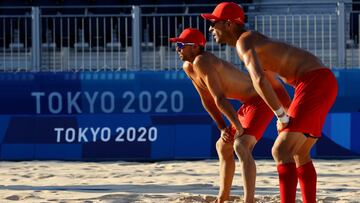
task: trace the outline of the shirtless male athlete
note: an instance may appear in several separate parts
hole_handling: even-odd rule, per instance
[[[204,50],[206,40],[203,34],[199,30],[191,28],[187,28],[176,38],[170,38],[170,42],[176,42],[176,51],[183,62],[183,69],[192,82],[200,96],[202,103],[204,107],[215,122],[222,134],[216,144],[216,147],[220,163],[220,189],[216,202],[223,202],[229,199],[231,186],[235,170],[234,150],[241,163],[244,188],[244,196],[245,202],[254,202],[254,198],[256,174],[256,168],[252,153],[254,146],[261,137],[267,126],[273,117],[273,113],[266,104],[256,92],[248,75],[229,63]],[[281,99],[283,105],[289,106],[291,101],[286,91],[281,83],[273,77],[269,76],[269,79]],[[236,99],[243,103],[237,113],[227,99]],[[230,121],[231,126],[227,127],[222,115],[224,115]]]
[[[245,17],[243,9],[235,3],[231,2],[224,2],[217,5],[212,14],[202,14],[202,17],[212,22],[209,29],[217,43],[224,43],[236,48],[239,57],[244,63],[250,75],[254,88],[272,110],[278,118],[277,127],[279,134],[272,148],[272,155],[277,165],[277,169],[279,177],[280,197],[282,203],[294,203],[296,196],[296,188],[299,179],[303,202],[306,203],[314,203],[316,200],[316,189],[317,175],[310,156],[310,151],[312,147],[321,136],[322,130],[325,118],[336,98],[338,88],[336,79],[330,70],[324,66],[318,58],[309,52],[282,42],[271,39],[258,32],[245,29],[244,24]],[[273,72],[279,75],[282,80],[288,84],[292,85],[295,89],[294,97],[288,110],[282,106],[269,81],[264,72]]]

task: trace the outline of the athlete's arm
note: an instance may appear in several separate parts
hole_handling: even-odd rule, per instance
[[[199,87],[193,82],[194,86],[198,93],[201,99],[202,104],[205,109],[209,114],[215,122],[219,130],[225,130],[226,126],[226,124],[223,118],[221,113],[216,105],[214,100],[210,93],[206,90],[203,89]]]
[[[280,121],[284,124],[282,127],[285,127],[289,121],[289,119],[286,114],[272,86],[264,72],[263,68],[260,64],[258,57],[253,46],[253,42],[250,35],[239,38],[236,44],[236,49],[238,54],[240,58],[242,58],[245,65],[250,75],[254,87],[257,92],[274,112]]]
[[[215,71],[208,68],[214,66],[213,61],[207,59],[202,56],[198,56],[196,61],[194,64],[194,69],[199,72],[210,93],[212,96],[216,105],[220,111],[221,111],[237,130],[238,134],[237,136],[239,136],[243,134],[243,129],[237,117],[237,114],[235,110],[228,100],[226,98],[221,88],[221,84],[219,78],[219,77]]]
[[[287,111],[291,103],[291,98],[283,85],[278,78],[276,73],[267,70],[265,73],[270,83],[274,89],[279,100],[281,104],[284,108],[287,113]]]
[[[189,72],[194,70],[193,69],[192,64],[186,61],[183,64],[183,69],[184,71],[191,80],[200,97],[202,104],[205,109],[215,122],[219,130],[225,130],[226,126],[226,124],[223,118],[221,113],[217,107],[210,93],[205,89],[198,86],[191,77],[189,73]]]

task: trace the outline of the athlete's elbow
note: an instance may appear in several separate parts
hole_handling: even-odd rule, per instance
[[[214,98],[215,100],[215,102],[218,107],[222,107],[224,104],[226,100],[225,96],[223,95],[219,95]]]
[[[262,74],[254,78],[253,83],[254,83],[254,87],[257,89],[264,89],[268,84],[267,79],[265,75]]]

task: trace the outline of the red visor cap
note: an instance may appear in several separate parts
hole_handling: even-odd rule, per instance
[[[245,16],[243,8],[237,4],[233,2],[222,2],[215,7],[214,11],[210,14],[211,13],[205,14],[201,14],[202,17],[207,20],[214,21],[229,20],[238,24],[244,24],[245,20]]]
[[[174,38],[170,38],[169,41],[174,42],[192,43],[194,43],[198,45],[205,46],[206,42],[206,40],[202,32],[197,29],[191,28],[186,28],[188,29],[184,29],[182,33],[181,33],[179,37]]]

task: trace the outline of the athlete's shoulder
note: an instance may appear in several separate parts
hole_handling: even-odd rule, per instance
[[[188,61],[184,61],[182,67],[183,67],[183,71],[189,76],[192,72],[193,74],[193,67],[192,63],[191,63]]]
[[[192,68],[192,64],[188,61],[184,61],[182,67],[185,69]]]
[[[195,62],[193,63],[198,62],[201,61],[199,62],[205,61],[212,60],[212,59],[217,56],[214,56],[212,53],[205,51],[201,53],[202,54],[197,55],[194,61]]]
[[[238,41],[244,41],[242,42],[250,40],[257,38],[258,38],[259,34],[260,35],[262,34],[256,31],[250,30],[248,30],[242,33],[241,34],[238,39]]]
[[[247,31],[241,34],[238,39],[236,43],[236,47],[239,48],[241,49],[239,50],[247,50],[254,47],[265,44],[269,42],[269,38],[259,32],[251,30],[247,30]]]
[[[212,66],[214,66],[217,62],[218,60],[216,56],[208,52],[204,52],[204,53],[197,56],[196,57],[193,63],[194,69],[204,73],[210,70]]]
[[[207,64],[214,62],[212,61],[216,60],[216,56],[215,56],[212,54],[208,52],[204,52],[201,54],[197,55],[195,59],[194,60],[193,65],[199,67],[199,66],[201,67],[205,65],[209,65]]]

